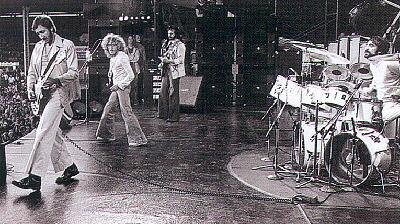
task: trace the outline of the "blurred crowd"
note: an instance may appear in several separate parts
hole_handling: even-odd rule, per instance
[[[23,74],[23,72],[18,69],[14,69],[10,67],[6,67],[4,68],[0,68],[0,144],[6,144],[16,140],[24,136],[33,130],[37,125],[39,119],[32,114],[26,92],[26,78]]]

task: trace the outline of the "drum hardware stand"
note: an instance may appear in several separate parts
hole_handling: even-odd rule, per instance
[[[73,126],[76,126],[82,124],[86,124],[92,122],[96,122],[94,121],[90,121],[89,118],[89,104],[88,100],[89,82],[89,70],[85,71],[85,115],[85,119],[80,121]],[[97,51],[101,44],[102,40],[103,39],[97,39],[94,44],[96,46],[95,47],[92,53],[88,52],[87,51],[86,59],[84,63],[80,69],[78,71],[78,75],[82,69],[87,69],[88,63],[88,62],[92,61],[92,57],[95,52]]]
[[[381,183],[382,184],[376,185],[372,185],[370,186],[377,187],[382,187],[382,192],[384,195],[385,191],[385,187],[388,186],[392,186],[399,187],[400,189],[400,160],[397,158],[399,155],[397,151],[398,150],[400,150],[400,140],[398,134],[399,124],[399,120],[400,118],[397,118],[395,122],[396,122],[395,127],[395,138],[394,143],[396,148],[395,148],[393,152],[394,154],[394,158],[397,162],[397,175],[395,183],[384,183],[384,172],[382,172],[377,166],[377,170],[380,175]]]
[[[318,127],[318,115],[319,107],[319,103],[317,100],[316,105],[315,124],[315,130],[316,134],[314,140],[314,151],[312,157],[313,155],[313,173],[309,180],[303,183],[296,186],[294,187],[299,188],[300,188],[310,183],[326,183],[326,181],[324,181],[319,178],[318,177],[319,173],[319,169],[317,167],[318,141],[318,132],[319,134]],[[323,137],[322,140],[320,141],[323,141]]]
[[[330,186],[335,185],[331,183],[332,179],[332,164],[333,144],[332,146],[333,140],[333,136],[336,123],[339,117],[348,106],[355,95],[361,86],[363,82],[363,81],[359,83],[358,83],[356,87],[355,86],[355,91],[351,94],[345,103],[346,104],[337,111],[337,112],[329,121],[319,132],[321,133],[322,137],[322,139],[325,139],[326,135],[331,131],[331,143],[329,159],[328,164],[329,168],[328,169],[329,180],[328,182]],[[321,191],[329,192],[337,189],[330,189],[327,187],[325,188],[321,188]],[[354,119],[352,117],[352,123],[354,134],[356,134],[355,129]],[[354,191],[354,190],[351,185],[351,187],[341,190],[350,191]],[[354,157],[353,146],[352,149],[352,165],[354,161],[353,162]],[[351,171],[351,181],[349,182],[352,182],[353,171]],[[317,136],[318,132],[315,136],[316,138]],[[355,143],[354,146],[355,148]]]
[[[333,183],[332,182],[332,169],[333,147],[334,131],[335,133],[336,120],[335,123],[330,130],[330,146],[328,164],[328,185],[322,187],[319,189],[323,192],[330,193],[335,193],[339,191],[340,190],[336,188],[338,187]],[[322,134],[323,136],[323,133]]]
[[[283,111],[286,105],[286,103],[284,104],[282,108],[280,108],[279,95],[281,94],[278,94],[277,107],[277,111],[279,111],[279,112],[276,118],[271,125],[271,126],[266,135],[269,138],[271,132],[273,127],[275,126],[275,147],[273,163],[274,174],[268,176],[267,178],[271,180],[281,180],[284,178],[283,177],[278,175],[278,162],[279,142],[279,130],[280,132],[279,125],[279,121]]]
[[[265,157],[261,158],[261,161],[266,161],[270,160],[268,159],[270,155],[270,135],[265,136],[267,137],[266,143],[267,145],[267,157]],[[265,165],[261,165],[259,166],[252,167],[252,170],[256,170],[261,169],[269,167]],[[271,129],[272,125],[271,127],[271,119],[272,118],[268,117],[268,129]],[[263,116],[262,120],[265,120],[266,117],[268,113],[267,113]],[[272,105],[268,110],[267,112],[273,107]],[[274,102],[274,106],[276,103],[277,102]]]
[[[350,172],[350,187],[353,187],[353,182],[354,164],[355,157],[356,139],[356,135],[357,133],[355,127],[355,123],[353,118],[351,118],[352,127],[353,131],[353,137],[351,143],[352,141],[351,148],[351,155]]]
[[[268,109],[264,114],[264,115],[261,119],[262,121],[266,119],[272,108],[276,105],[277,105],[278,101],[278,100],[277,98],[274,102]],[[270,135],[268,134],[266,135],[267,139],[266,141],[267,145],[267,155],[269,158],[270,150]],[[271,120],[269,116],[268,119],[268,129],[270,130],[273,125],[271,125]]]
[[[270,135],[268,134],[266,135],[267,139],[266,141],[267,145],[267,158],[261,158],[262,161],[267,161],[270,154]],[[266,119],[272,108],[278,103],[278,99],[277,98],[274,102],[267,110],[264,114],[264,115],[261,119],[262,121]],[[273,126],[272,124],[271,126],[271,119],[272,118],[268,117],[268,130],[271,130]],[[262,166],[257,166],[252,168],[252,170],[256,170],[264,168],[267,168],[267,166],[261,165]],[[269,134],[269,131],[268,132]]]

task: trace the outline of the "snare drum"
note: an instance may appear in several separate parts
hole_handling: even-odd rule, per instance
[[[338,108],[339,108],[343,107],[346,103],[350,96],[349,94],[343,91],[342,90],[340,87],[328,87],[324,95],[324,100],[323,100],[325,104],[331,107]]]
[[[333,178],[339,183],[346,184],[350,183],[352,157],[354,156],[352,185],[356,186],[376,180],[380,178],[379,172],[377,170],[384,173],[389,171],[393,157],[392,153],[393,149],[389,144],[389,140],[378,132],[371,128],[365,127],[360,127],[356,129],[356,137],[350,132],[345,132],[335,136],[326,145],[325,152],[325,161],[329,161],[330,150],[332,144],[332,155],[331,170]],[[354,154],[352,156],[352,140],[354,136],[356,139]],[[329,169],[328,164],[327,165],[327,169]]]

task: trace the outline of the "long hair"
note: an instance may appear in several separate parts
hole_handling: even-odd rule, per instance
[[[380,54],[384,54],[388,53],[388,52],[390,48],[390,43],[385,39],[379,36],[374,36],[369,40],[377,46],[377,53]]]
[[[169,30],[173,30],[175,33],[175,35],[177,39],[181,39],[182,37],[182,33],[178,26],[173,25],[169,25],[167,28],[167,32]]]
[[[40,25],[52,31],[52,32],[56,32],[56,28],[53,21],[50,16],[44,15],[40,15],[36,17],[35,18],[32,23],[31,29],[33,30],[31,31],[35,31],[38,27]]]
[[[102,47],[107,57],[109,58],[113,57],[109,54],[108,48],[107,50],[107,45],[112,44],[116,44],[117,46],[118,51],[121,51],[126,52],[126,45],[124,39],[120,36],[112,33],[108,33],[103,39],[101,43],[101,47]]]

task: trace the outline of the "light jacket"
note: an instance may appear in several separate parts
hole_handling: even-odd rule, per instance
[[[60,80],[61,85],[61,104],[65,106],[75,100],[80,98],[81,93],[78,76],[78,61],[75,47],[72,41],[63,38],[56,34],[55,33],[54,45],[49,54],[49,59],[58,51],[58,53],[54,61],[50,66],[49,70],[50,74],[49,77]],[[35,44],[35,46],[32,52],[30,64],[27,77],[27,91],[30,92],[34,91],[34,85],[39,78],[43,75],[44,71],[42,71],[42,54],[45,42],[42,40]]]
[[[139,74],[140,72],[140,67],[139,63],[140,57],[140,52],[138,48],[135,47],[134,46],[132,54],[128,49],[128,56],[133,66],[132,68],[135,74]]]
[[[175,79],[182,77],[186,75],[185,70],[185,63],[184,65],[185,59],[185,54],[186,48],[184,43],[177,39],[171,45],[169,50],[167,49],[166,44],[168,44],[168,40],[163,41],[163,46],[161,50],[161,55],[168,58],[169,59],[173,61],[167,65],[172,75],[172,78]]]
[[[112,76],[112,80],[113,84],[118,86],[119,88],[123,90],[130,85],[130,84],[134,78],[134,73],[130,65],[130,61],[128,56],[125,52],[121,51],[117,51],[119,52],[115,56],[110,59],[110,66],[108,75],[110,79]]]

